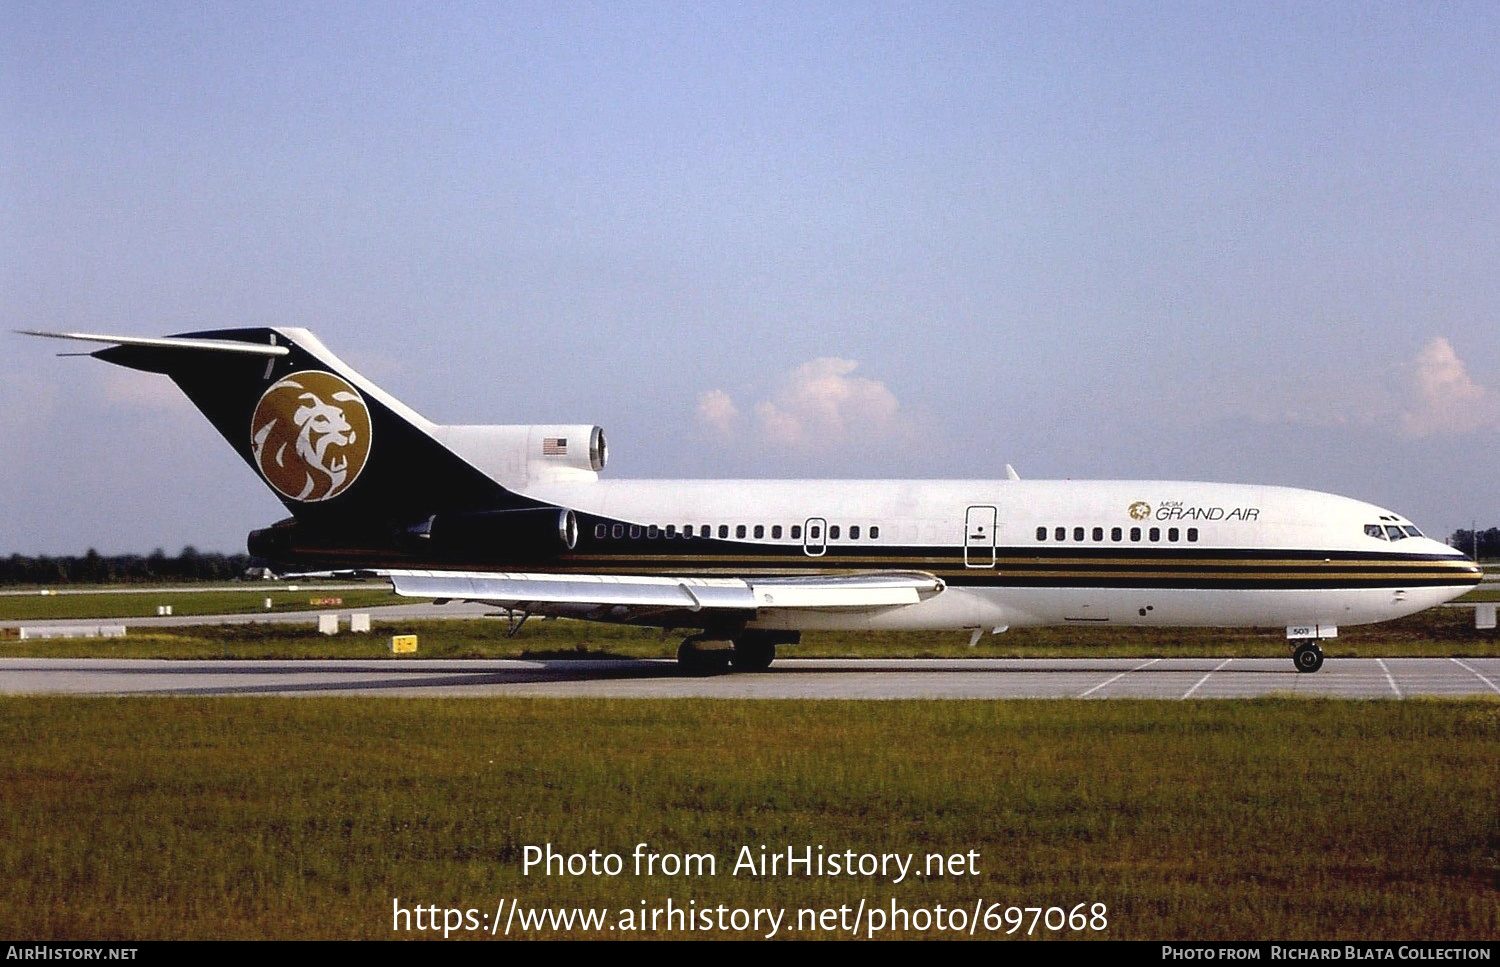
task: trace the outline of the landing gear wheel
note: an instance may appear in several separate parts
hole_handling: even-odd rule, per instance
[[[1293,653],[1294,664],[1298,671],[1304,673],[1310,673],[1318,671],[1323,664],[1324,656],[1319,646],[1315,643],[1305,643],[1297,647]]]
[[[731,661],[735,670],[749,672],[766,670],[775,659],[776,651],[775,642],[758,636],[735,638]]]
[[[709,639],[702,635],[694,635],[685,639],[679,647],[677,656],[680,668],[689,674],[704,675],[719,674],[728,671],[732,652],[724,648],[714,649],[702,647],[709,641],[716,641],[720,639]]]

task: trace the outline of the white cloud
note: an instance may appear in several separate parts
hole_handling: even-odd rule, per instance
[[[739,414],[729,394],[722,390],[714,389],[703,392],[698,398],[697,413],[699,421],[724,436],[731,435]]]
[[[1408,439],[1464,436],[1476,432],[1500,430],[1500,393],[1475,380],[1447,337],[1432,337],[1415,357],[1383,373],[1361,372],[1333,367],[1314,375],[1296,374],[1235,380],[1223,378],[1211,387],[1198,384],[1191,387],[1192,392],[1210,391],[1217,399],[1195,401],[1188,396],[1178,403],[1179,411],[1211,414],[1227,410],[1236,417],[1248,417],[1256,423],[1345,429],[1363,432],[1398,433]]]
[[[838,448],[855,442],[907,438],[912,429],[895,396],[882,382],[853,374],[860,364],[851,360],[826,357],[806,362],[789,373],[773,397],[753,404],[753,434],[759,442],[773,449],[810,453]],[[700,394],[698,402],[698,417],[701,423],[726,437],[734,434],[739,426],[739,409],[726,391],[715,389]]]
[[[1500,399],[1495,392],[1475,382],[1470,376],[1465,365],[1446,338],[1437,336],[1425,346],[1417,358],[1414,371],[1410,375],[1410,397],[1401,415],[1402,432],[1411,437],[1456,436],[1500,425]]]

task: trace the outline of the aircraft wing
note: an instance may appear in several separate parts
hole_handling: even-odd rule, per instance
[[[735,578],[578,574],[550,574],[403,570],[379,571],[401,596],[478,601],[516,610],[598,619],[623,620],[633,616],[677,610],[691,613],[738,612],[749,614],[769,609],[876,610],[913,604],[944,589],[942,580],[921,572],[883,572],[868,574]]]

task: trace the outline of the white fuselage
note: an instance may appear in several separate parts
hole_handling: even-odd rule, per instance
[[[832,574],[877,571],[924,571],[944,581],[945,591],[905,608],[858,612],[762,609],[751,627],[909,629],[974,628],[1063,624],[1194,626],[1352,625],[1393,619],[1450,600],[1476,584],[1480,572],[1463,554],[1417,534],[1409,521],[1383,508],[1335,495],[1281,487],[1169,481],[586,481],[535,483],[528,495],[584,514],[578,553],[560,563],[564,572],[706,575]]]

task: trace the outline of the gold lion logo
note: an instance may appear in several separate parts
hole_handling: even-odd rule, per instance
[[[251,435],[256,466],[274,490],[291,499],[312,502],[330,499],[347,489],[357,479],[366,462],[372,438],[369,410],[359,393],[347,381],[326,372],[305,371],[289,375],[271,386],[260,399],[252,417]]]
[[[1136,501],[1131,504],[1128,509],[1129,516],[1134,520],[1144,520],[1150,517],[1151,509],[1148,503],[1141,501]]]

